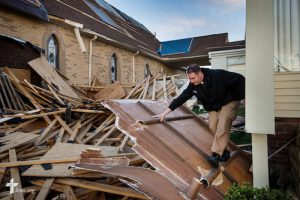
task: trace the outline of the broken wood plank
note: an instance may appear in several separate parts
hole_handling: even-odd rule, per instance
[[[75,200],[77,199],[71,187],[72,186],[66,185],[64,185],[63,188],[63,192],[66,198],[66,200]]]
[[[18,132],[13,132],[15,133],[6,134],[4,133],[0,134],[1,135],[0,140],[0,144],[1,142],[2,146],[0,146],[0,153],[2,153],[10,149],[15,148],[19,146],[23,145],[32,141],[38,137],[38,135],[34,134]]]
[[[12,178],[10,184],[15,184],[11,187],[14,187],[14,185],[16,189],[13,194],[15,200],[24,200],[23,192],[21,182],[19,170],[17,167],[14,167],[10,169],[11,171],[11,176]],[[9,152],[9,158],[11,163],[17,162],[17,157],[15,149],[10,149]]]
[[[64,127],[61,127],[61,128],[59,132],[58,136],[56,140],[56,144],[57,143],[61,142],[64,135],[65,130]]]
[[[62,118],[60,116],[56,115],[53,116],[57,119],[57,120],[64,128],[70,135],[73,135],[74,133],[66,123],[63,119],[62,121]]]
[[[49,85],[53,86],[58,89],[58,91],[62,94],[69,96],[69,97],[78,98],[78,96],[71,88],[60,76],[49,63],[44,56],[39,58],[37,58],[27,63],[49,84]]]
[[[60,104],[65,105],[65,103],[63,101],[56,93],[48,83],[47,86],[53,95]]]
[[[66,143],[57,143],[40,159],[43,160],[59,159],[63,160],[66,158],[77,157],[79,158],[82,151],[93,148],[102,153],[105,157],[109,156],[113,156],[117,155],[118,151],[117,147],[104,146],[96,147],[93,145],[74,144]],[[70,169],[69,166],[70,163],[75,163],[76,161],[72,162],[66,163],[60,163],[52,164],[50,169],[45,170],[42,166],[38,165],[34,165],[24,172],[23,172],[22,176],[33,176],[52,177],[50,178],[57,177],[75,177],[78,175],[73,174],[73,169]],[[89,177],[89,173],[85,176]]]
[[[132,197],[134,198],[147,199],[149,199],[144,195],[139,193],[131,189],[120,187],[110,185],[94,182],[82,180],[74,179],[57,179],[56,178],[55,183],[58,183],[72,186],[84,188],[93,190],[105,192],[115,194]]]
[[[9,130],[5,132],[7,133],[11,133],[16,131],[22,128],[23,127],[28,125],[32,123],[37,120],[36,117],[35,119],[29,120],[25,122],[22,123],[14,128],[13,128]]]
[[[102,124],[95,130],[94,130],[92,134],[82,141],[83,144],[85,144],[91,140],[92,139],[98,136],[99,133],[101,132],[112,123],[115,118],[115,116],[116,115],[112,114],[107,118],[106,118]]]
[[[74,127],[73,133],[69,139],[68,142],[73,143],[77,135],[79,130],[81,127],[81,120],[80,119],[78,120],[77,121]]]
[[[95,145],[95,146],[99,146],[102,142],[112,134],[116,129],[115,125],[112,125],[112,126],[109,131],[100,138]]]
[[[118,82],[111,84],[104,89],[100,91],[96,94],[95,95],[95,99],[98,100],[103,100],[116,99],[120,99],[124,97],[126,95],[124,90],[120,83]]]
[[[51,186],[54,181],[54,178],[49,178],[51,179],[47,179],[43,185],[37,197],[36,196],[36,200],[42,200],[46,199],[47,196],[50,191]]]
[[[35,146],[41,145],[40,144],[40,143],[47,135],[57,122],[57,119],[54,119],[47,127],[37,139],[35,142]]]
[[[46,164],[61,163],[65,163],[76,162],[81,158],[77,157],[69,157],[71,158],[58,159],[40,160],[21,161],[13,162],[4,163],[0,163],[0,167],[17,167],[22,166],[35,165]]]
[[[38,104],[32,96],[23,85],[21,85],[19,80],[18,79],[11,70],[7,67],[5,67],[4,70],[10,77],[11,78],[12,78],[14,84],[28,99],[35,107],[36,108],[40,108],[41,110],[42,106],[39,104]],[[43,117],[48,124],[52,122],[51,121],[47,116],[43,116]]]

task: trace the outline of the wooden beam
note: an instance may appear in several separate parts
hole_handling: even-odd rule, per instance
[[[67,200],[75,200],[77,199],[71,187],[72,186],[66,185],[64,186],[63,187],[63,192]]]
[[[16,131],[24,127],[24,126],[28,126],[27,125],[32,123],[33,122],[37,120],[36,118],[31,120],[30,120],[22,123],[16,127],[11,129],[5,132],[7,133],[11,133]]]
[[[15,200],[24,200],[23,192],[21,182],[20,175],[19,171],[17,167],[14,167],[10,169],[11,171],[11,176],[13,181],[14,182],[10,184],[17,184],[14,191],[13,195]],[[9,156],[10,162],[17,162],[17,157],[15,149],[9,149]]]
[[[35,146],[41,145],[40,144],[41,142],[47,135],[57,122],[57,119],[54,119],[47,127],[42,133],[39,138],[35,141]]]
[[[50,190],[51,186],[54,181],[54,178],[49,178],[51,179],[47,179],[43,185],[37,197],[36,196],[36,200],[42,200],[46,199],[47,196]]]
[[[134,198],[147,199],[149,199],[144,195],[139,193],[132,189],[131,189],[110,185],[94,182],[82,180],[74,179],[57,179],[56,178],[55,183],[58,183],[72,186],[84,188],[93,190],[105,192],[115,194],[132,197]]]
[[[65,122],[66,121],[63,121],[61,117],[57,115],[54,115],[54,116],[57,120],[64,128],[70,135],[73,135],[74,133],[70,128]]]
[[[70,157],[72,158],[58,159],[40,160],[21,161],[13,162],[4,163],[0,163],[0,167],[15,167],[22,166],[33,165],[46,164],[63,163],[76,162],[81,158],[77,157]]]

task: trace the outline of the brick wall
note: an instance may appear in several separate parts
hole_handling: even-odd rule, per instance
[[[44,22],[40,20],[21,15],[14,14],[11,10],[0,8],[0,33],[6,35],[13,36],[32,43],[37,46],[46,50],[48,38],[54,33],[59,45],[59,69],[69,80],[69,84],[88,84],[88,64],[89,59],[88,52],[86,54],[82,54],[73,29],[54,22]],[[134,53],[102,42],[98,40],[93,42],[92,69],[92,76],[96,76],[99,81],[104,85],[110,84],[110,74],[111,56],[116,53],[118,73],[118,80],[123,84],[131,84],[133,79],[132,72],[133,57]],[[165,72],[172,72],[172,70],[159,62],[137,54],[135,64],[136,81],[144,80],[144,68],[147,62],[152,74],[155,75],[161,71],[163,67]],[[92,36],[81,34],[87,51],[89,51],[89,42]]]
[[[295,141],[275,155],[269,160],[270,174],[270,185],[274,187],[278,187],[284,189],[288,189],[292,184],[294,180],[293,175],[291,172],[291,164],[290,159],[291,155],[289,155],[289,146],[294,145]],[[276,151],[296,136],[300,126],[300,119],[282,118],[276,118],[275,124],[275,128],[276,134],[274,135],[269,135],[268,137],[269,155],[273,154]]]

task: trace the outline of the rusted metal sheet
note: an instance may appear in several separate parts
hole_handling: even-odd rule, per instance
[[[150,163],[156,170],[160,174],[170,181],[179,191],[186,193],[194,178],[198,178],[202,180],[202,184],[199,190],[198,199],[223,199],[225,193],[230,185],[234,182],[252,182],[252,175],[249,171],[251,164],[251,158],[243,152],[236,150],[231,159],[218,168],[213,168],[206,159],[211,154],[210,150],[213,140],[213,136],[209,130],[208,125],[195,114],[191,119],[192,112],[184,107],[179,108],[168,115],[168,119],[161,123],[158,121],[153,120],[152,116],[160,113],[166,109],[167,105],[161,102],[149,101],[127,100],[117,100],[115,101],[106,101],[103,104],[117,115],[116,127],[132,138],[135,143],[133,150]],[[157,192],[161,192],[165,189],[161,191],[157,187]]]

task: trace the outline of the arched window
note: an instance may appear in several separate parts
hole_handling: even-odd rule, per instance
[[[59,67],[59,59],[58,44],[57,40],[54,35],[51,35],[48,40],[47,47],[47,59],[50,64],[54,66],[54,68],[58,69]]]
[[[152,73],[151,75],[149,64],[147,63],[144,68],[144,76],[145,78],[149,76],[149,75],[152,76]]]
[[[111,58],[111,81],[112,83],[116,81],[117,81],[117,61],[116,56],[114,53]]]

